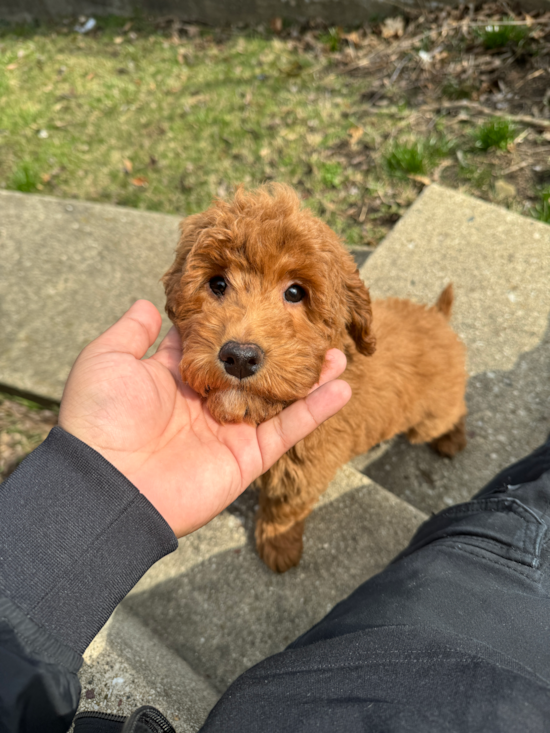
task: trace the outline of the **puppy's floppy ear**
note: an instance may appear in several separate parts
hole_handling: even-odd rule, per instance
[[[372,311],[369,293],[356,268],[352,271],[350,267],[344,275],[344,288],[347,307],[346,326],[349,333],[354,341],[359,352],[367,356],[372,355],[376,348],[376,339],[372,332]]]
[[[181,232],[180,237],[176,251],[175,261],[161,279],[164,286],[167,299],[165,309],[170,318],[174,323],[176,316],[177,298],[181,289],[181,281],[185,268],[185,264],[188,256],[196,240],[199,233],[208,226],[204,214],[197,214],[186,218],[180,223],[179,227]]]

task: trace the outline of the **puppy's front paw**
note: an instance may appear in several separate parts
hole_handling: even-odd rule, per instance
[[[272,571],[282,573],[299,564],[303,548],[303,535],[304,521],[299,521],[284,529],[279,525],[258,519],[256,526],[256,544],[259,556]]]

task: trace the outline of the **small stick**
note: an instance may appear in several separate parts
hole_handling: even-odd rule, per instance
[[[446,109],[467,108],[472,110],[481,114],[505,118],[511,121],[541,128],[550,128],[550,119],[539,118],[527,115],[513,115],[499,110],[495,110],[484,106],[478,103],[467,100],[460,101],[452,101],[420,106],[420,110],[435,111],[439,109]]]

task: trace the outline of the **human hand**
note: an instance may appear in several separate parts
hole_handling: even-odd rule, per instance
[[[178,367],[181,357],[181,342],[176,330],[172,327],[152,358],[141,360],[160,332],[161,315],[149,301],[136,302],[121,319],[84,349],[75,362],[65,386],[58,424],[101,454],[135,485],[158,510],[179,538],[204,525],[231,503],[253,480],[270,468],[281,455],[344,406],[352,395],[347,382],[333,381],[345,370],[346,360],[342,352],[335,349],[328,350],[320,380],[308,397],[291,405],[274,418],[256,427],[244,423],[221,425],[213,419],[200,396],[181,380]]]

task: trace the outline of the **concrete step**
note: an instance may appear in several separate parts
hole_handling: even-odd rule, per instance
[[[467,395],[469,415],[467,419],[469,446],[452,461],[440,458],[426,446],[411,446],[400,437],[380,460],[371,462],[365,470],[371,478],[426,513],[466,500],[504,467],[537,447],[550,431],[550,227],[458,192],[433,185],[426,189],[362,268],[361,272],[374,297],[398,296],[432,304],[449,280],[454,283],[455,301],[451,323],[467,346],[469,379]]]
[[[146,298],[152,301],[165,317],[161,338],[168,329],[170,323],[164,313],[164,290],[159,280],[171,263],[177,241],[179,217],[102,204],[97,204],[0,190],[0,312],[3,318],[0,333],[0,385],[59,402],[71,366],[83,347],[121,316],[137,298]]]
[[[303,558],[300,566],[282,575],[272,574],[256,555],[253,537],[256,493],[249,489],[246,497],[194,534],[180,541],[179,550],[155,564],[136,586],[86,652],[81,677],[83,692],[81,708],[123,713],[148,701],[169,716],[178,731],[197,731],[217,696],[245,669],[280,650],[324,616],[336,604],[367,578],[380,571],[407,543],[425,515],[381,487],[349,465],[341,469],[307,522]],[[86,699],[86,690],[94,689],[94,699]]]
[[[85,652],[83,665],[79,674],[82,690],[79,712],[91,710],[106,712],[127,716],[144,704],[154,705],[166,715],[179,733],[192,733],[200,728],[210,710],[218,699],[218,693],[180,657],[168,646],[160,644],[156,636],[150,631],[133,615],[119,607]]]

